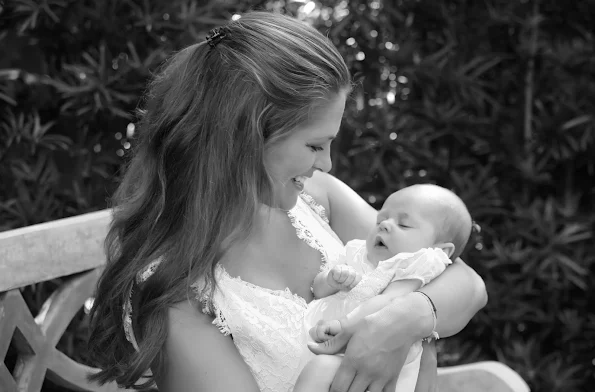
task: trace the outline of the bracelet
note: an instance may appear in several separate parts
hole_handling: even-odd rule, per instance
[[[418,290],[414,291],[421,294],[422,294],[427,300],[430,304],[432,309],[435,316],[437,316],[437,310],[435,306],[435,305],[430,297],[425,293]]]
[[[422,340],[429,341],[432,339],[439,339],[439,336],[435,329],[436,329],[437,323],[437,311],[435,305],[432,300],[426,293],[419,291],[414,291],[414,293],[418,293],[422,295],[426,300],[430,306],[433,318],[433,326],[431,334],[427,337]]]

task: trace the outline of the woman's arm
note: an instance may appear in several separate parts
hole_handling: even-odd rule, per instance
[[[347,185],[335,177],[329,174],[321,172],[315,172],[314,176],[305,185],[312,185],[312,195],[326,208],[331,227],[340,238],[344,244],[353,239],[366,239],[371,229],[375,228],[377,211]],[[309,188],[306,192],[310,192]]]
[[[168,326],[169,331],[166,343],[167,367],[167,373],[164,379],[156,381],[160,392],[195,391],[209,391],[232,392],[242,391],[251,392],[259,392],[259,389],[248,367],[241,357],[229,336],[224,336],[212,323],[212,319],[198,311],[190,302],[183,302],[170,309]]]
[[[437,310],[437,321],[436,330],[441,338],[451,336],[461,331],[476,313],[487,304],[487,293],[484,282],[474,270],[466,265],[462,260],[458,259],[454,263],[448,267],[441,275],[419,290],[427,294],[433,301]]]

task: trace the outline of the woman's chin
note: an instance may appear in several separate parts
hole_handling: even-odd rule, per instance
[[[276,206],[284,210],[289,210],[295,207],[298,198],[301,190],[296,187],[292,186],[288,186],[281,192],[277,193],[276,202]]]

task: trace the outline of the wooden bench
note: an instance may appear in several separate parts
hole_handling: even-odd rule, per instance
[[[0,392],[29,392],[40,391],[45,378],[64,388],[79,391],[123,392],[113,384],[98,386],[87,382],[85,375],[95,370],[69,358],[55,347],[71,320],[87,300],[92,297],[94,289],[104,263],[103,242],[110,219],[109,209],[79,216],[13,230],[0,233],[0,359]],[[479,362],[474,364],[439,368],[439,392],[526,392],[530,389],[520,376],[510,368],[498,362]],[[25,286],[62,277],[69,277],[47,300],[38,315],[32,315],[23,298],[19,289]],[[11,373],[4,363],[11,342],[18,353],[17,363]]]

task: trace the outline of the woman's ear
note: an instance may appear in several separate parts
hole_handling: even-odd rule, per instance
[[[434,245],[436,246],[433,247],[442,249],[447,255],[450,259],[454,253],[455,249],[455,248],[454,244],[450,242],[445,242],[447,243],[441,243]]]

